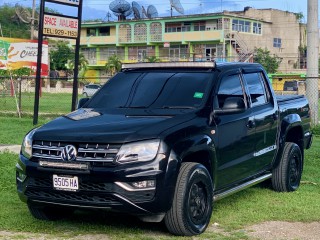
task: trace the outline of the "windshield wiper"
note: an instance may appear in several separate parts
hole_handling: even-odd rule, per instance
[[[189,106],[163,106],[162,109],[195,109],[195,107]]]

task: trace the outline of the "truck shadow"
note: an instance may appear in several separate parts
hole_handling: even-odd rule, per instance
[[[105,227],[109,228],[114,228],[115,231],[120,231],[124,230],[125,232],[129,232],[133,230],[140,232],[144,232],[148,231],[152,232],[156,232],[161,235],[170,235],[167,230],[165,226],[164,222],[156,223],[151,223],[143,222],[137,217],[127,214],[121,213],[117,213],[105,211],[85,210],[76,210],[73,214],[68,217],[65,221],[77,225],[91,225],[94,229],[101,228],[101,231]]]

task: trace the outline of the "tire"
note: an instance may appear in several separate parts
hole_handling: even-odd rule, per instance
[[[28,204],[29,211],[33,217],[37,219],[42,220],[52,221],[61,219],[71,215],[74,212],[70,209],[54,207],[47,207],[49,206],[41,207],[30,204]]]
[[[284,148],[282,156],[279,165],[273,169],[272,174],[272,186],[275,191],[282,192],[289,192],[297,190],[300,184],[301,177],[303,168],[303,159],[302,154],[300,148],[297,144],[290,142],[286,142]]]
[[[187,162],[186,163],[182,163],[177,180],[173,201],[171,208],[166,214],[165,219],[164,217],[165,224],[169,232],[175,235],[186,236],[191,236],[203,233],[208,226],[211,217],[213,204],[213,187],[211,178],[209,172],[202,164]]]

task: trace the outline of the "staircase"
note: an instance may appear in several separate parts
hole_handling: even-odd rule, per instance
[[[238,61],[241,62],[250,62],[252,59],[253,55],[253,51],[249,49],[246,42],[243,40],[237,32],[227,32],[225,35],[226,41],[230,41],[231,46],[232,45],[236,52],[238,56]]]

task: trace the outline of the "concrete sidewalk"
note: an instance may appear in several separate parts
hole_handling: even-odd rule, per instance
[[[21,145],[4,145],[0,144],[0,152],[8,151],[14,153],[19,154],[21,147]]]

